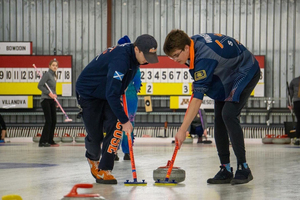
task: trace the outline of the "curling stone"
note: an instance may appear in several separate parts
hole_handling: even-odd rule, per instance
[[[101,194],[78,194],[77,192],[77,188],[91,188],[94,186],[91,184],[78,184],[74,185],[70,192],[61,199],[64,200],[105,200],[105,198],[101,196],[99,195]]]
[[[53,139],[55,143],[57,143],[61,142],[62,138],[57,134],[59,133],[54,133],[54,135]]]
[[[80,143],[84,143],[85,141],[85,137],[86,137],[84,133],[78,133],[76,137],[75,138],[75,142]]]
[[[279,135],[275,137],[277,138],[273,138],[272,142],[275,144],[290,144],[291,142],[291,138],[289,138],[287,134],[283,134],[285,135]]]
[[[2,200],[22,200],[21,196],[13,194],[9,195],[2,196]]]
[[[183,143],[185,144],[189,144],[193,143],[193,138],[189,136],[188,138],[187,136]]]
[[[267,135],[263,138],[262,139],[262,143],[267,144],[273,144],[273,140],[275,137],[275,135]]]
[[[73,137],[72,137],[67,133],[65,133],[62,138],[62,142],[65,143],[69,143],[73,142]]]
[[[39,134],[38,132],[37,135],[33,137],[33,142],[39,143],[41,136],[40,132]]]
[[[173,166],[169,180],[172,181],[179,183],[179,182],[183,182],[185,179],[185,170],[181,169],[178,167]],[[154,181],[164,181],[166,177],[170,164],[170,162],[169,160],[167,166],[160,167],[155,170],[153,170],[153,177]]]

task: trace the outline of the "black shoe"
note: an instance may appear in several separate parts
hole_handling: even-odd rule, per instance
[[[116,153],[114,160],[115,161],[119,161],[118,153],[117,155]]]
[[[203,141],[202,137],[199,137],[197,143],[203,143]]]
[[[52,146],[48,143],[39,143],[39,147],[49,147]]]
[[[132,160],[130,158],[130,154],[126,153],[125,152],[123,159],[124,160]]]
[[[251,171],[249,167],[245,168],[241,165],[239,165],[238,168],[237,172],[236,170],[235,176],[231,181],[231,183],[232,185],[237,184],[242,184],[247,183],[253,179],[253,177]]]
[[[221,168],[219,172],[216,174],[214,178],[211,178],[207,180],[207,183],[214,184],[223,184],[230,183],[233,178],[233,174],[232,169],[231,167],[231,172],[228,171],[225,166],[221,165],[220,168]]]

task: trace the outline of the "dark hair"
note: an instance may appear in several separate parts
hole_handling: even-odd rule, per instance
[[[51,66],[53,62],[57,62],[55,63],[59,64],[57,60],[55,59],[54,59],[49,62],[49,66]]]
[[[166,37],[163,49],[166,55],[170,56],[175,50],[179,49],[184,50],[184,48],[186,45],[190,46],[191,42],[191,40],[189,36],[183,31],[178,29],[173,29]]]

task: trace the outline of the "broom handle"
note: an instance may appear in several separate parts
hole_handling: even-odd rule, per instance
[[[165,182],[168,182],[172,171],[176,156],[179,149],[178,141],[176,141],[175,146],[176,144],[175,148],[170,164],[170,166],[169,166],[165,180]],[[185,116],[187,112],[190,104],[193,98],[193,94],[192,94],[190,99],[189,102],[187,110],[185,114]]]
[[[174,152],[170,163],[169,170],[168,168],[167,174],[165,180],[167,182],[168,182],[172,171],[176,156],[179,148],[178,143],[176,140],[176,144]]]
[[[135,165],[133,150],[132,146],[131,133],[124,133],[126,134],[128,138],[128,142],[130,155],[132,171],[133,178],[134,182],[137,182],[137,177]],[[127,116],[128,116],[128,111],[127,102],[125,94],[122,95],[123,99],[123,104],[124,110]]]

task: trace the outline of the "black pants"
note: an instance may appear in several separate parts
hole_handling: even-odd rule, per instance
[[[296,134],[297,138],[300,138],[300,101],[295,101],[294,103],[293,101],[294,112],[296,116],[297,120],[296,129]]]
[[[215,101],[215,140],[218,153],[221,164],[225,164],[230,163],[229,139],[228,136],[229,135],[235,155],[236,155],[238,164],[242,164],[242,163],[246,162],[245,149],[243,132],[240,123],[240,114],[242,109],[246,103],[251,93],[259,80],[260,76],[260,71],[258,71],[253,78],[248,84],[243,91],[240,96],[240,101],[238,102]]]
[[[82,109],[82,117],[87,133],[85,140],[86,153],[86,157],[90,159],[95,161],[99,160],[101,155],[102,155],[99,165],[99,169],[106,170],[112,170],[114,166],[114,158],[117,151],[122,138],[122,132],[120,124],[121,123],[117,121],[117,117],[115,116],[108,103],[107,100],[97,99],[88,100],[84,99],[78,99],[78,103],[79,103]],[[107,131],[106,132],[106,137],[103,136],[103,130]],[[101,152],[101,145],[103,141],[102,150]]]
[[[45,123],[43,129],[42,135],[39,142],[40,144],[43,143],[47,143],[52,144],[54,143],[53,139],[54,135],[54,132],[56,124],[57,119],[56,114],[56,102],[52,99],[44,99],[41,103],[42,108],[44,113],[45,119]]]

